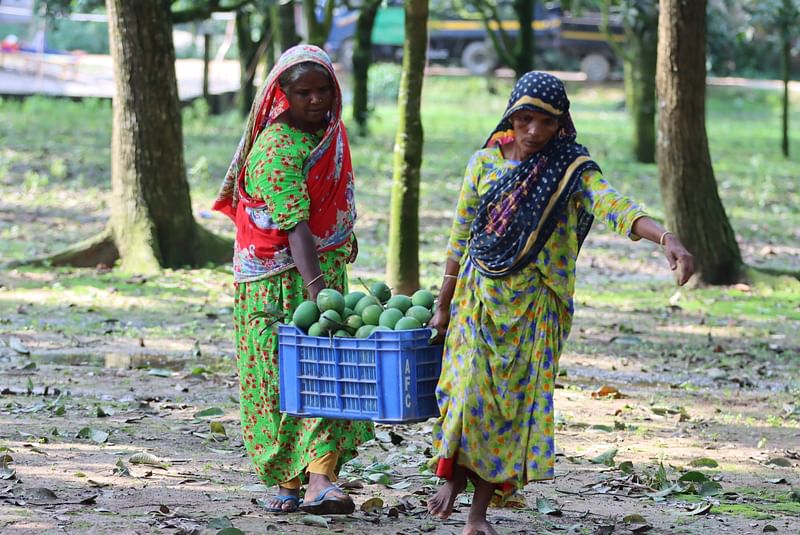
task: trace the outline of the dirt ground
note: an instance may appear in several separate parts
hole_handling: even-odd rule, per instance
[[[44,312],[34,300],[36,288],[71,287],[85,271],[55,273],[15,271],[0,275],[0,301],[18,303],[9,316],[3,318],[0,351],[0,530],[3,534],[166,533],[460,533],[469,505],[469,493],[462,496],[450,521],[432,519],[424,507],[438,482],[425,470],[431,423],[377,427],[378,439],[365,445],[340,476],[360,508],[347,517],[268,514],[259,504],[269,493],[258,481],[243,450],[238,422],[237,381],[227,336],[196,337],[197,324],[223,326],[230,321],[230,309],[188,309],[171,318],[171,334],[150,339],[129,336],[118,318],[109,318],[68,298]],[[609,534],[800,533],[800,400],[796,322],[769,322],[763,326],[732,320],[708,324],[705,316],[673,305],[657,312],[620,310],[581,306],[562,363],[556,398],[558,459],[556,481],[531,483],[505,507],[490,508],[490,519],[502,534],[566,533]],[[96,319],[79,333],[58,326],[78,310]],[[181,327],[191,320],[194,330]]]

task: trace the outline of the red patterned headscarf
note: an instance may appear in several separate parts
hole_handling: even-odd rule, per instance
[[[329,57],[322,49],[311,45],[298,45],[284,52],[272,70],[252,106],[244,133],[228,170],[213,208],[229,216],[236,224],[237,232],[234,256],[234,271],[237,282],[255,280],[288,269],[294,265],[288,250],[288,232],[259,224],[266,202],[248,196],[243,187],[249,154],[257,135],[289,108],[289,103],[279,84],[280,75],[298,64],[310,62],[323,66],[331,77],[335,95],[327,126],[322,139],[306,160],[304,170],[311,207],[309,225],[319,252],[331,250],[347,242],[351,237],[356,215],[353,194],[353,174],[348,140],[341,118],[342,104],[341,91]]]

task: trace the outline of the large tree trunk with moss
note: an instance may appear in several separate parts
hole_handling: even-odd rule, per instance
[[[352,59],[353,109],[353,116],[358,127],[358,133],[361,137],[367,134],[368,105],[368,75],[370,66],[372,62],[372,33],[376,16],[382,0],[364,0],[356,24],[355,40]]]
[[[658,53],[657,84],[660,115],[657,150],[661,190],[665,205],[668,228],[676,233],[694,256],[699,280],[709,284],[728,284],[738,281],[742,274],[742,260],[738,245],[719,196],[711,162],[705,125],[705,98],[706,0],[661,0]]]
[[[222,240],[218,240],[198,226],[193,217],[183,155],[182,125],[175,70],[175,55],[172,38],[172,26],[168,5],[160,0],[107,0],[111,53],[114,64],[115,93],[113,101],[111,230],[114,241],[120,254],[122,270],[147,274],[163,267],[175,268],[201,265],[212,259],[220,260]],[[224,256],[230,257],[230,248]]]
[[[633,152],[637,161],[644,163],[655,163],[655,146],[656,92],[655,86],[658,36],[658,0],[636,0],[630,8],[624,20],[625,34],[625,47],[622,53],[624,60],[624,75],[627,107],[633,123]]]
[[[534,66],[535,46],[533,24],[536,0],[514,0],[513,5],[520,27],[516,42],[514,55],[515,59],[514,69],[517,80],[526,73],[532,70]]]
[[[423,131],[420,111],[427,43],[428,0],[410,0],[405,3],[405,29],[402,70],[398,102],[399,112],[399,121],[394,154],[394,166],[389,235],[389,248],[387,262],[387,279],[397,292],[408,294],[419,288],[419,204],[420,172],[423,144]]]

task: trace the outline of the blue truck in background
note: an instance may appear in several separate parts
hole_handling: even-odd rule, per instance
[[[537,52],[556,51],[564,58],[576,59],[589,80],[598,81],[607,79],[618,62],[618,58],[608,40],[608,35],[601,27],[600,14],[586,14],[580,17],[565,16],[559,7],[548,6],[538,1],[534,15],[535,48]],[[430,11],[428,58],[431,62],[460,65],[476,76],[492,72],[499,64],[498,58],[479,13],[465,6],[459,9]],[[377,13],[372,35],[374,59],[380,61],[399,61],[402,57],[404,26],[403,2],[390,0],[382,5]],[[340,10],[334,18],[326,48],[334,60],[348,68],[351,61],[358,10]],[[520,27],[507,3],[499,2],[503,31],[513,37]],[[612,22],[609,26],[614,41],[622,42],[622,27]],[[497,23],[489,26],[497,31]]]

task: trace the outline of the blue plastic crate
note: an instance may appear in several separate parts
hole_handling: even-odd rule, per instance
[[[440,375],[443,345],[429,345],[430,329],[420,329],[401,331],[377,331],[367,339],[307,336],[294,326],[279,324],[280,410],[289,414],[304,417],[322,417],[394,423],[421,421],[439,415],[435,395],[435,389]]]

